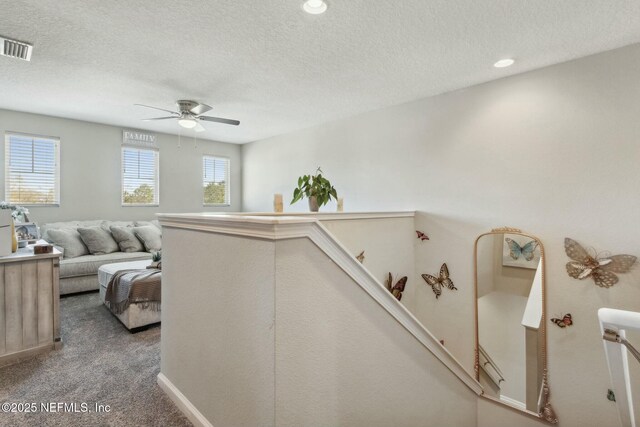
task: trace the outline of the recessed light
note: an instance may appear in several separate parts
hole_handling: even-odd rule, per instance
[[[310,14],[320,14],[324,13],[327,9],[327,5],[325,1],[321,0],[306,0],[302,6],[304,11]]]
[[[510,58],[506,58],[508,59],[504,59],[500,60],[495,63],[494,62],[494,67],[499,68],[503,68],[508,67],[514,64],[515,60],[514,60]]]

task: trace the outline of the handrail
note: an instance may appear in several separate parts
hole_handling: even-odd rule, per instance
[[[274,240],[301,238],[308,238],[348,275],[372,298],[381,306],[468,387],[476,394],[481,395],[483,390],[480,384],[420,321],[416,318],[386,290],[385,286],[374,277],[321,223],[318,219],[307,216],[262,216],[197,213],[199,214],[157,214],[160,223],[163,227],[178,228]]]
[[[633,399],[631,391],[631,383],[628,362],[627,351],[624,351],[622,344],[629,350],[626,339],[626,330],[640,330],[640,313],[601,307],[598,311],[601,332],[613,390],[616,397],[616,404],[622,427],[636,427]],[[629,351],[635,356],[634,351]]]
[[[482,346],[479,345],[480,366],[487,374],[492,381],[499,387],[501,382],[506,381],[501,371],[497,365]],[[497,381],[494,377],[486,368],[487,364],[492,368],[499,377]]]
[[[625,346],[630,353],[635,357],[638,362],[640,362],[640,352],[630,343],[626,339],[621,337],[617,332],[611,329],[604,329],[603,339],[607,341],[615,342]]]

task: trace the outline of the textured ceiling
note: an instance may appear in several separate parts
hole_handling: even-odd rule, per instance
[[[0,15],[0,34],[35,44],[31,63],[0,56],[0,108],[18,110],[178,134],[179,126],[174,122],[144,122],[140,120],[157,114],[132,105],[139,102],[173,110],[176,99],[192,99],[215,106],[209,114],[241,120],[239,128],[206,122],[207,131],[199,136],[215,140],[241,143],[256,140],[360,113],[476,84],[640,41],[640,2],[636,0],[401,0],[328,0],[329,8],[325,15],[312,16],[301,11],[301,0],[232,0],[184,1],[148,0],[49,0],[27,1],[4,1]],[[507,69],[493,69],[492,63],[503,57],[516,57],[517,64]]]

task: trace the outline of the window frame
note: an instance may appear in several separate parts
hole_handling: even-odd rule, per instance
[[[159,149],[153,148],[147,148],[129,145],[121,145],[121,186],[120,190],[121,200],[121,207],[159,207],[160,203],[160,173],[159,169],[160,165],[159,154],[160,156]],[[146,151],[154,152],[155,172],[155,186],[154,201],[151,203],[124,203],[125,183],[125,178],[124,174],[125,170],[125,150]]]
[[[5,131],[4,162],[5,174],[5,193],[4,198],[6,202],[10,204],[31,207],[60,207],[61,203],[61,165],[60,161],[61,141],[61,137],[50,136],[13,131]],[[10,140],[12,136],[36,139],[43,139],[53,141],[55,149],[55,160],[54,195],[55,202],[51,203],[31,203],[11,200],[10,181],[11,170],[10,165]]]
[[[201,183],[203,192],[202,195],[202,207],[227,207],[231,206],[231,160],[228,156],[224,156],[209,154],[202,154],[201,173]],[[205,198],[204,190],[205,186],[204,185],[205,179],[204,175],[205,171],[204,162],[206,158],[222,160],[226,161],[227,165],[226,170],[226,181],[225,179],[226,186],[225,203],[205,203],[204,196]]]

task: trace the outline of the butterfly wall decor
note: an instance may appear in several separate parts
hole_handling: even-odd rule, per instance
[[[566,313],[562,318],[552,318],[550,319],[552,323],[556,324],[558,327],[563,328],[573,325],[572,316],[570,313]]]
[[[531,261],[534,257],[534,250],[538,247],[538,243],[536,240],[532,240],[521,247],[519,243],[512,239],[507,237],[505,240],[508,245],[509,249],[509,253],[510,257],[517,261],[521,256],[527,261]]]
[[[360,254],[355,257],[360,263],[364,263],[363,262],[365,258],[364,253],[365,251],[363,250]]]
[[[537,269],[541,258],[541,244],[537,239],[520,234],[511,234],[505,233],[503,236],[503,244],[502,265],[506,267],[512,267],[532,269]]]
[[[404,291],[407,281],[407,276],[404,276],[397,281],[395,285],[393,285],[393,280],[392,275],[389,271],[388,278],[386,282],[386,286],[389,291],[399,302],[402,297],[402,292]]]
[[[416,230],[417,238],[421,240],[422,241],[426,240],[430,240],[428,236],[424,233],[418,230]]]
[[[566,264],[566,269],[569,276],[576,279],[583,280],[591,276],[597,286],[608,288],[617,283],[619,279],[616,273],[627,273],[637,260],[637,257],[627,254],[600,257],[596,254],[592,255],[578,243],[574,240],[566,237],[564,243],[566,255],[573,260]]]
[[[434,276],[427,274],[421,274],[422,278],[431,286],[437,300],[442,293],[443,286],[451,290],[457,290],[449,276],[449,271],[446,263],[443,263],[440,270],[438,278]]]

